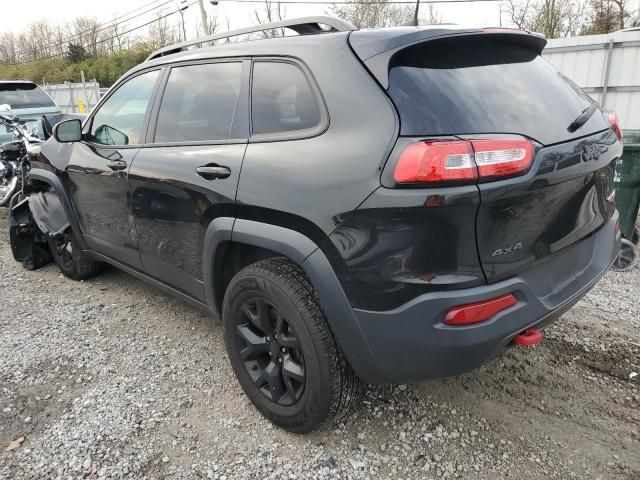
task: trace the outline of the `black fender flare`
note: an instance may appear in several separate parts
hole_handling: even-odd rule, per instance
[[[300,266],[305,272],[317,294],[326,317],[340,347],[357,375],[364,381],[370,383],[380,383],[386,380],[361,329],[358,319],[327,257],[313,241],[301,233],[287,228],[255,221],[220,216],[209,224],[204,238],[204,269],[203,276],[207,302],[212,309],[217,310],[214,273],[216,266],[217,251],[221,244],[229,241],[256,246],[274,251],[288,258]]]
[[[69,198],[67,193],[61,181],[54,173],[47,170],[39,169],[32,169],[28,175],[28,180],[42,182],[48,184],[51,188],[51,195],[45,195],[36,193],[30,195],[29,200],[31,210],[35,220],[41,230],[45,233],[56,234],[63,227],[65,223],[72,228],[82,249],[87,249],[83,236]],[[46,211],[48,215],[42,215]],[[55,224],[51,223],[55,218]]]

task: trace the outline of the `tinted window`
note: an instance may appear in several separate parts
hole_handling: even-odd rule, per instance
[[[316,126],[320,121],[320,114],[318,104],[312,89],[306,77],[300,68],[290,63],[266,62],[255,62],[253,70],[252,97],[252,130],[254,134],[259,134],[292,131],[306,129]]]
[[[439,135],[479,133],[517,133],[527,135],[545,144],[563,141],[607,128],[602,115],[596,113],[587,124],[572,134],[566,129],[580,113],[591,104],[592,100],[574,84],[527,46],[496,39],[476,39],[462,39],[428,42],[405,50],[392,59],[389,75],[389,94],[399,110],[402,135]]]
[[[143,130],[145,114],[150,100],[153,89],[159,74],[158,70],[139,75],[129,80],[117,89],[102,105],[93,118],[90,136],[93,142],[106,145],[117,145],[138,144],[142,142],[141,134]]]
[[[237,62],[186,66],[172,69],[161,103],[154,142],[168,142],[218,140],[229,139],[240,92],[242,63]]]
[[[41,88],[34,84],[29,82],[0,83],[0,104],[8,104],[13,108],[30,108],[55,107],[54,103],[51,99]]]

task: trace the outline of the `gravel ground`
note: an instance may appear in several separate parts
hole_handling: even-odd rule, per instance
[[[477,371],[457,377],[411,385],[370,387],[349,420],[332,430],[298,437],[273,427],[255,411],[235,381],[225,353],[221,326],[215,319],[114,269],[107,269],[99,278],[77,283],[62,277],[53,265],[31,273],[13,261],[7,239],[6,210],[0,208],[0,388],[0,479],[74,478],[271,479],[299,478],[356,479],[473,478],[490,479],[513,478],[640,478],[640,376],[630,379],[631,372],[640,372],[640,267],[628,273],[610,272],[589,295],[546,332],[546,340],[537,347],[513,349]]]

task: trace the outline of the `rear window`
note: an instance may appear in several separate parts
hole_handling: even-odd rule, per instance
[[[252,96],[252,130],[254,134],[263,134],[285,132],[310,129],[318,125],[320,121],[320,110],[313,90],[302,70],[293,63],[272,62],[255,62],[253,69]]]
[[[564,141],[608,128],[603,116],[596,112],[586,124],[575,132],[569,134],[567,127],[593,102],[589,96],[531,49],[503,38],[491,38],[490,34],[481,37],[449,39],[427,42],[404,50],[392,58],[389,74],[389,93],[399,112],[401,123],[401,134],[410,136],[494,133],[509,133],[526,135],[544,144],[549,144]]]
[[[39,87],[32,83],[26,82],[24,83],[0,83],[0,104],[8,104],[13,108],[31,108],[54,107],[55,105],[49,96]]]

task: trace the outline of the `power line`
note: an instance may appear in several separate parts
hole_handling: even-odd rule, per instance
[[[310,4],[347,5],[352,5],[363,4],[370,5],[383,4],[387,5],[402,4],[416,5],[416,0],[392,0],[386,1],[382,0],[366,1],[360,1],[356,0],[352,1],[345,0],[331,1],[295,0],[275,0],[270,3],[277,4]],[[420,4],[430,4],[483,3],[487,2],[500,3],[504,0],[420,0]],[[239,3],[264,4],[266,0],[220,0],[219,3]]]
[[[121,15],[110,20],[96,25],[91,28],[74,34],[58,42],[55,42],[39,47],[43,49],[55,48],[60,47],[67,43],[79,38],[85,34],[90,33],[98,33],[106,30],[120,23],[125,23],[155,10],[160,10],[166,5],[171,3],[175,0],[169,0],[164,2],[149,9],[127,18],[121,22],[117,22],[125,17],[131,15],[137,11],[159,2],[160,0],[155,0],[152,2],[148,3],[129,12]],[[16,53],[16,56],[20,56],[25,54],[24,50]],[[106,28],[98,28],[104,26]],[[97,27],[97,31],[93,29]]]
[[[332,1],[290,0],[280,0],[272,3],[291,4],[326,4],[330,5],[367,4],[406,4],[415,5],[417,1],[407,0],[392,0],[386,1],[382,0],[366,1],[346,1],[342,0]],[[172,11],[167,14],[158,17],[137,27],[124,31],[117,35],[96,41],[94,45],[102,44],[147,26],[179,12]],[[420,0],[424,4],[440,4],[501,2],[501,0]],[[116,21],[141,9],[158,2],[159,0],[155,0],[130,12],[98,25],[99,26],[110,24],[107,28],[96,30],[95,33],[103,31],[116,24]],[[155,10],[162,10],[164,6],[175,0],[168,0],[163,3],[129,18],[124,21],[129,21]],[[12,63],[12,66],[30,63],[37,61],[56,58],[64,55],[59,53],[35,59]],[[84,33],[91,32],[92,30],[83,31],[56,44],[50,44],[43,47],[44,48],[60,47],[70,40],[80,37]],[[224,2],[231,3],[240,3],[261,4],[265,3],[264,0],[224,0]],[[184,7],[188,8],[199,1],[195,0]]]
[[[168,13],[129,30],[124,31],[119,35],[125,35],[127,34],[145,27],[177,13],[179,11],[172,11]],[[36,62],[37,61],[50,59],[60,57],[64,54],[54,54],[47,56],[38,58],[37,59],[30,60],[9,64],[13,66]],[[117,36],[113,36],[108,38],[102,39],[96,42],[95,41],[95,46],[101,44],[117,38]],[[189,7],[197,3],[199,0],[195,0],[186,6]]]

